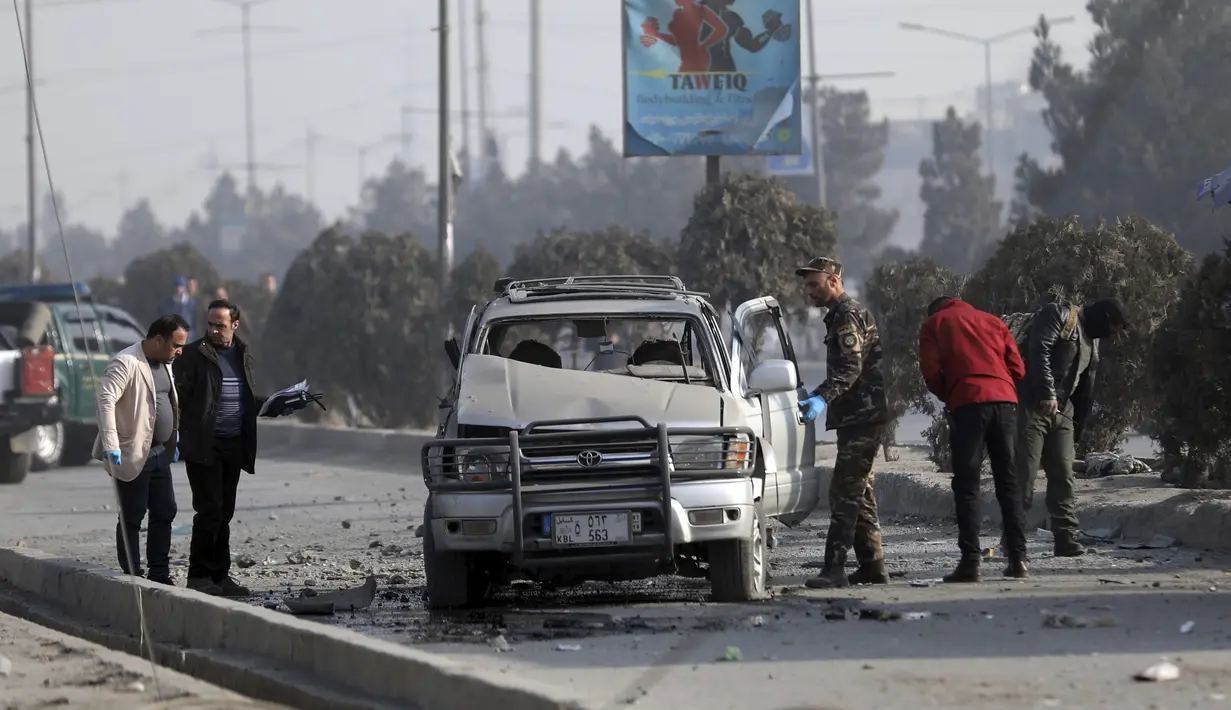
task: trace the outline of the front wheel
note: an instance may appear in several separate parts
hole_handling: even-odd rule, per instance
[[[65,429],[61,421],[53,424],[39,426],[35,428],[35,441],[31,454],[31,469],[35,471],[45,471],[60,465],[65,446]]]
[[[423,527],[423,550],[427,592],[427,608],[434,610],[457,609],[481,604],[486,600],[490,585],[489,576],[475,565],[476,554],[436,549],[431,516],[431,503],[430,498],[425,507]]]
[[[746,602],[764,599],[767,595],[768,572],[767,553],[767,523],[758,503],[753,509],[754,519],[751,539],[727,540],[710,543],[708,553],[711,585],[713,600],[717,602]]]

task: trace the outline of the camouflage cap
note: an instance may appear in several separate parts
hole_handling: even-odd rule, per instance
[[[837,276],[841,276],[843,272],[843,268],[841,264],[835,260],[827,257],[817,257],[810,260],[806,266],[796,269],[795,274],[798,276],[805,276],[810,273],[829,273]]]

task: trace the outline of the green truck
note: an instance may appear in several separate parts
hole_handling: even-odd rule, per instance
[[[61,465],[70,466],[86,464],[90,459],[97,430],[95,382],[101,379],[112,354],[144,338],[144,328],[128,313],[120,308],[95,302],[86,283],[37,284],[0,287],[0,306],[7,302],[39,303],[50,312],[50,319],[42,338],[36,345],[51,347],[54,353],[55,380],[63,413],[59,420],[35,426],[30,452],[32,470],[45,470]],[[0,329],[9,324],[4,323],[4,309],[0,308]],[[74,298],[74,288],[81,301],[80,313]]]

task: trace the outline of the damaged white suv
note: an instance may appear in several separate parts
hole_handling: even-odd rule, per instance
[[[456,371],[453,388],[443,403],[438,437],[423,447],[422,470],[429,493],[424,515],[424,549],[429,607],[450,608],[481,604],[493,589],[520,578],[565,587],[591,580],[626,581],[668,574],[709,577],[715,601],[746,601],[764,597],[767,581],[768,517],[794,525],[815,509],[820,491],[813,428],[798,417],[798,366],[777,301],[767,296],[741,304],[731,317],[730,334],[724,339],[721,319],[704,294],[688,291],[678,278],[666,276],[600,276],[497,282],[497,298],[471,312],[462,339],[445,345]]]

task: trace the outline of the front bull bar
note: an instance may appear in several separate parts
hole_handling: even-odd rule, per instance
[[[594,560],[593,556],[567,556],[527,559],[525,540],[523,467],[528,463],[522,445],[549,444],[655,443],[655,450],[648,456],[655,470],[654,481],[658,488],[659,506],[663,522],[662,559],[670,563],[674,560],[675,537],[673,532],[672,481],[731,480],[751,477],[755,469],[756,437],[749,427],[671,427],[664,423],[652,425],[638,415],[594,418],[533,421],[521,431],[511,429],[505,437],[458,439],[437,439],[423,444],[421,462],[425,485],[430,492],[453,493],[511,491],[514,517],[514,538],[513,561],[517,567],[546,567]],[[721,447],[723,463],[729,460],[731,442],[738,436],[746,436],[746,452],[743,463],[734,468],[721,467],[679,470],[675,467],[671,450],[671,437],[711,438]],[[454,450],[459,447],[508,449],[507,479],[474,482],[461,481]],[[585,479],[576,484],[550,483],[552,494],[594,491],[596,479],[609,478],[613,487],[629,484],[629,479],[645,480],[645,471],[632,473],[617,467],[601,466],[576,470]],[[634,423],[640,426],[626,428],[536,433],[537,429],[612,423]],[[644,560],[651,552],[630,552],[603,555],[603,561]],[[436,457],[431,456],[434,449],[440,452]]]

